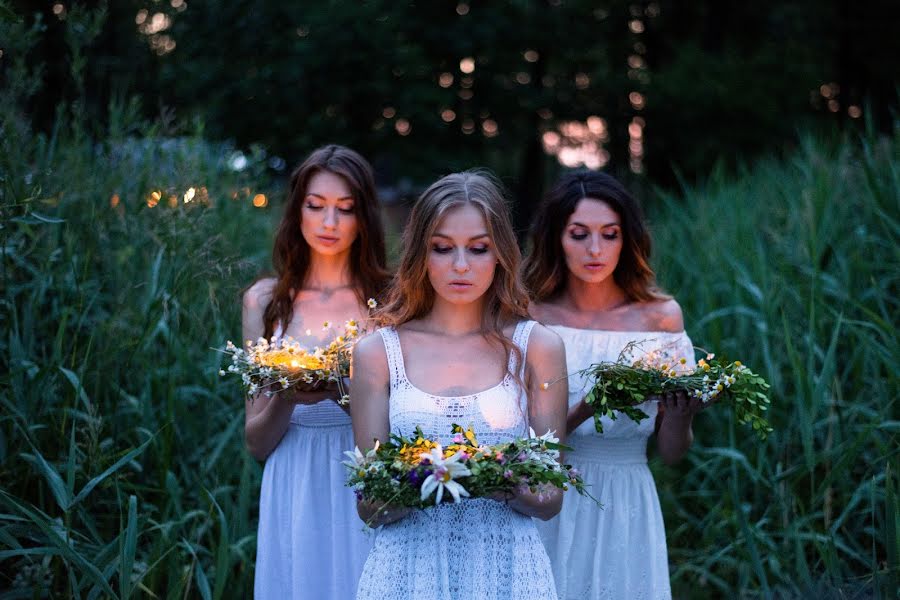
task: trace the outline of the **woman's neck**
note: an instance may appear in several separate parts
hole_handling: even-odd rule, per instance
[[[563,302],[571,308],[579,312],[588,312],[609,311],[623,306],[629,302],[628,296],[616,282],[610,277],[601,282],[591,283],[570,276],[562,295]]]
[[[349,266],[349,255],[330,256],[317,254],[312,254],[309,267],[303,285],[303,290],[332,291],[341,288],[349,287],[354,284]]]
[[[438,297],[428,315],[422,319],[428,328],[451,337],[460,337],[481,331],[484,305],[483,299],[467,304],[456,304],[445,301]]]

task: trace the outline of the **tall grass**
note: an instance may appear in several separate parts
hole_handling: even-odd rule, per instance
[[[660,277],[681,302],[694,343],[752,364],[773,383],[771,421],[776,430],[764,444],[732,423],[729,412],[718,408],[702,415],[695,426],[696,442],[684,466],[676,470],[656,469],[667,525],[675,591],[686,597],[810,597],[894,597],[898,580],[897,548],[898,384],[900,349],[896,332],[900,273],[900,145],[897,140],[870,137],[830,145],[806,139],[798,152],[786,159],[762,161],[731,182],[715,174],[706,185],[663,197],[653,212]]]
[[[239,291],[266,264],[275,210],[252,208],[249,200],[257,191],[279,199],[259,168],[235,173],[226,166],[227,147],[204,141],[201,128],[183,128],[179,138],[165,133],[169,125],[138,123],[132,102],[113,102],[106,125],[91,124],[76,105],[62,107],[56,131],[35,136],[20,111],[3,110],[0,123],[0,517],[0,598],[246,598],[251,591],[260,468],[241,447],[242,410],[237,391],[217,378],[220,358],[208,347],[239,334]],[[809,139],[790,159],[765,161],[730,179],[716,173],[705,185],[673,195],[660,194],[652,211],[660,278],[681,302],[694,343],[745,361],[772,381],[774,434],[764,443],[733,423],[726,409],[711,409],[695,422],[696,442],[686,461],[673,470],[654,463],[667,529],[676,597],[890,597],[898,587],[898,344],[896,326],[900,248],[898,197],[900,140],[895,136],[822,144]],[[24,62],[7,70],[0,103],[16,107],[38,87]],[[0,22],[10,47],[25,52],[39,34]],[[158,206],[147,206],[153,191],[161,192]],[[187,204],[182,195],[192,186],[197,195]]]
[[[228,168],[229,146],[205,142],[198,127],[172,135],[172,123],[139,123],[133,102],[112,102],[106,126],[90,122],[76,104],[60,107],[58,125],[50,135],[33,135],[19,106],[34,88],[23,60],[6,71],[0,134],[0,249],[0,550],[0,598],[248,597],[252,576],[259,467],[241,448],[243,410],[234,390],[218,379],[219,356],[208,348],[239,334],[239,292],[266,262],[274,212],[250,205],[255,193],[273,194],[256,157],[239,173]],[[38,38],[39,27],[26,32],[15,22],[3,21],[3,37],[14,41],[16,62]]]

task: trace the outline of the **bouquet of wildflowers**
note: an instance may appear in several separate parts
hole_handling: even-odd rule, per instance
[[[615,410],[621,412],[637,422],[649,416],[636,406],[652,395],[660,395],[670,391],[682,390],[706,403],[714,400],[731,404],[739,423],[750,425],[762,440],[773,430],[765,418],[770,402],[767,393],[770,386],[765,380],[738,361],[717,360],[713,353],[699,360],[693,369],[687,366],[687,358],[660,359],[657,352],[646,354],[629,364],[627,357],[632,356],[639,343],[633,341],[624,348],[616,362],[603,362],[592,365],[579,373],[592,379],[594,383],[584,402],[594,407],[595,430],[602,433],[601,417],[616,418]]]
[[[349,320],[344,323],[343,333],[337,335],[324,347],[305,348],[290,336],[279,339],[274,336],[269,340],[261,337],[255,342],[249,339],[243,349],[228,341],[223,352],[231,356],[231,364],[225,369],[218,371],[221,376],[233,374],[240,377],[246,392],[251,398],[260,391],[270,396],[279,389],[286,389],[298,383],[312,384],[335,382],[340,395],[338,404],[348,404],[349,397],[344,388],[343,379],[349,377],[352,347],[365,331],[356,320]],[[336,332],[332,323],[325,322],[322,330]],[[377,306],[375,299],[368,299],[368,306],[370,310]],[[307,335],[311,335],[311,331],[307,330]]]
[[[420,429],[416,429],[413,438],[392,433],[387,443],[378,443],[364,455],[357,449],[345,453],[350,459],[343,463],[348,469],[347,485],[353,488],[358,499],[404,507],[423,508],[450,501],[459,502],[465,497],[473,498],[486,497],[498,492],[510,493],[518,488],[526,488],[537,494],[552,488],[567,490],[571,487],[583,495],[588,495],[584,482],[576,469],[558,462],[561,449],[566,449],[551,432],[538,436],[530,429],[530,437],[492,446],[479,444],[474,431],[454,424],[452,428],[453,441],[445,447],[424,437]]]

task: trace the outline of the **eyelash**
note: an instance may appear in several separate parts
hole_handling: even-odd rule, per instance
[[[316,211],[321,210],[325,207],[319,206],[309,203],[307,203],[305,208]],[[338,208],[339,212],[346,214],[354,214],[356,209],[352,208]]]
[[[453,248],[448,246],[442,246],[437,245],[433,246],[433,252],[440,254],[447,254],[452,252]],[[482,255],[488,252],[488,247],[484,246],[475,247],[469,248],[470,252],[476,255]]]
[[[588,237],[588,233],[574,233],[569,233],[571,238],[577,241],[582,241]],[[619,233],[612,233],[610,234],[602,234],[602,237],[607,240],[614,240],[619,237]]]

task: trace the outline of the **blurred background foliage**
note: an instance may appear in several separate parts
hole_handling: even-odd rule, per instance
[[[667,528],[675,597],[895,598],[898,587],[898,343],[896,332],[900,239],[897,97],[898,11],[895,2],[525,2],[203,2],[196,0],[89,2],[0,2],[0,590],[0,598],[244,598],[252,588],[260,466],[243,450],[240,391],[217,378],[221,357],[210,349],[239,334],[239,292],[266,268],[287,172],[313,148],[326,142],[348,143],[374,162],[393,244],[410,200],[421,187],[450,170],[487,165],[507,182],[520,228],[527,225],[533,204],[563,168],[605,168],[625,180],[646,205],[655,241],[654,262],[663,285],[679,299],[694,343],[743,360],[773,382],[772,435],[764,444],[732,423],[729,410],[710,411],[697,420],[695,445],[684,463],[669,469],[653,461]]]

